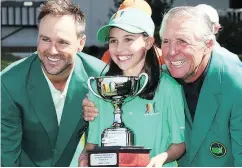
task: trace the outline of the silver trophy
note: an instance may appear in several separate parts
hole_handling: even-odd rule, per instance
[[[145,87],[148,81],[148,76],[146,73],[142,73],[138,76],[112,76],[90,77],[88,80],[88,86],[92,93],[96,96],[107,101],[112,103],[114,107],[114,119],[113,123],[111,127],[104,130],[101,136],[101,146],[105,147],[106,146],[134,146],[134,136],[132,131],[128,128],[127,128],[122,120],[122,107],[123,103],[129,101],[139,94]],[[94,91],[91,84],[92,80],[96,80],[96,87],[97,92]],[[144,75],[145,79],[142,86],[140,80]]]

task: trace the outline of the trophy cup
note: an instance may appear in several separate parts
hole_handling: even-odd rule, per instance
[[[109,102],[113,104],[114,108],[114,120],[111,127],[104,130],[101,136],[101,147],[97,147],[92,150],[87,151],[88,153],[88,162],[89,166],[93,167],[102,166],[118,166],[123,167],[134,166],[143,167],[147,165],[149,161],[149,153],[150,149],[146,149],[140,146],[134,146],[134,136],[133,131],[127,128],[122,120],[122,105],[127,101],[129,101],[139,94],[145,87],[148,81],[148,76],[146,73],[142,73],[138,76],[114,76],[90,77],[88,80],[88,86],[91,92],[96,96]],[[92,80],[96,82],[97,93],[94,91],[91,84]],[[143,84],[141,87],[141,79],[144,75],[145,79]]]

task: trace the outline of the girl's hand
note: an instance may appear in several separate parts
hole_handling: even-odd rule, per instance
[[[166,160],[167,160],[168,156],[167,152],[164,152],[152,158],[150,162],[146,167],[162,167]]]
[[[88,167],[88,155],[86,154],[81,153],[78,160],[78,167]]]

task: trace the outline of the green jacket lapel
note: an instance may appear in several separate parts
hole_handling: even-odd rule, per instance
[[[33,63],[29,72],[29,76],[27,86],[27,92],[29,99],[29,101],[33,107],[34,112],[35,112],[46,131],[50,140],[51,144],[51,147],[54,148],[58,131],[58,126],[56,113],[54,105],[48,84],[45,78],[41,68],[41,64],[39,59],[37,55],[36,58],[33,62]]]
[[[81,105],[82,101],[88,92],[88,88],[85,82],[87,82],[86,81],[88,77],[86,73],[80,58],[76,60],[75,67],[70,81],[63,111],[59,128],[58,139],[57,137],[56,148],[57,153],[54,157],[52,161],[52,165],[56,165],[55,164],[58,160],[62,154],[68,143],[70,139],[73,135],[73,133],[77,126],[80,120],[82,120]],[[84,125],[84,120],[83,123]]]
[[[207,74],[206,75],[204,82],[201,89],[199,98],[195,114],[194,121],[192,128],[192,132],[190,144],[190,159],[189,157],[190,165],[200,147],[206,135],[209,130],[214,119],[214,118],[219,106],[219,96],[221,88],[221,72],[222,66],[220,62],[219,57],[214,53],[213,53]]]

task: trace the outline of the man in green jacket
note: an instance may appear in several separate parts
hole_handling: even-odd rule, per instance
[[[81,114],[81,103],[88,91],[86,81],[89,76],[99,76],[104,64],[94,57],[81,53],[86,40],[85,33],[85,18],[82,12],[79,8],[68,1],[62,0],[56,1],[48,1],[40,7],[39,22],[38,44],[37,51],[29,57],[16,62],[5,69],[1,74],[1,92],[2,96],[1,109],[1,162],[2,166],[22,166],[26,167],[33,166],[42,166],[46,167],[53,166],[69,166],[81,136],[87,127]]]
[[[196,7],[177,7],[170,10],[164,17],[161,25],[160,34],[162,41],[161,47],[166,66],[169,72],[182,86],[184,91],[186,123],[185,130],[186,153],[178,162],[178,166],[207,167],[225,167],[242,166],[242,128],[241,124],[242,118],[242,63],[233,54],[227,51],[226,53],[222,47],[217,47],[213,27],[213,23],[207,15],[198,11]]]

